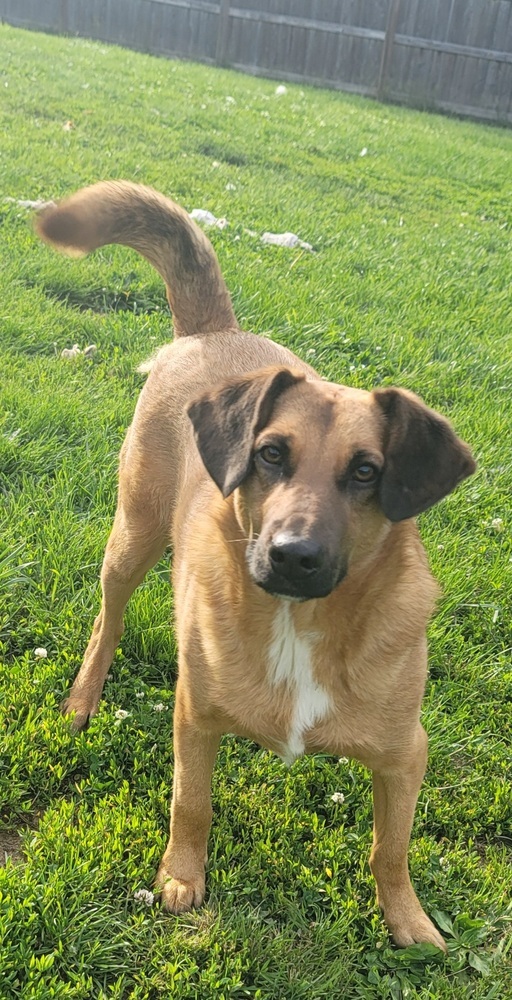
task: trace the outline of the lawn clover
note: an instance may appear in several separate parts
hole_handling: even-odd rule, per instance
[[[122,709],[118,709],[115,713],[115,719],[119,722],[129,717],[130,713],[127,711]]]
[[[153,905],[154,899],[154,894],[150,891],[144,888],[138,890],[134,892],[134,899],[143,903],[148,907]]]
[[[498,517],[491,520],[491,527],[497,532],[502,532],[505,526],[502,518]]]
[[[331,796],[331,800],[336,804],[341,804],[345,801],[345,797],[343,793],[338,791],[338,792],[333,793]]]
[[[166,710],[166,706],[162,703],[161,702],[153,705],[153,710],[156,712],[162,712]]]
[[[47,658],[48,654],[46,648],[43,647],[39,647],[34,650],[34,655],[36,659],[42,659]]]

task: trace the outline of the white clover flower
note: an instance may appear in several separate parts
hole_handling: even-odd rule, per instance
[[[143,902],[147,907],[153,905],[154,899],[154,893],[146,889],[140,889],[134,892],[134,899],[138,901]]]
[[[144,692],[140,691],[135,693],[135,697],[140,700],[144,698],[145,696]]]
[[[282,96],[286,94],[287,92],[287,87],[283,85],[280,85],[276,87],[275,91],[275,95],[278,96]]]
[[[34,650],[34,655],[36,659],[42,659],[47,658],[48,654],[46,648],[43,647],[39,647]]]
[[[504,522],[502,518],[498,517],[491,520],[491,527],[496,531],[501,533],[504,529]]]
[[[331,800],[336,804],[341,804],[344,802],[345,798],[344,794],[341,792],[336,792],[331,795]]]
[[[166,710],[166,706],[162,703],[161,702],[153,705],[153,710],[156,712],[162,712]]]
[[[115,713],[115,718],[120,721],[126,719],[131,714],[127,711],[122,709],[118,709]]]

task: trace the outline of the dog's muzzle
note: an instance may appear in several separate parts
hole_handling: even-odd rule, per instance
[[[313,539],[282,532],[273,537],[269,545],[262,548],[256,543],[248,552],[249,570],[255,583],[270,594],[304,600],[325,597],[331,592],[343,576],[335,572],[331,561],[322,545]]]

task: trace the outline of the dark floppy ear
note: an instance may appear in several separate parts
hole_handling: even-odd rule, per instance
[[[453,490],[458,483],[475,471],[476,464],[467,445],[457,437],[447,420],[429,408],[415,395],[404,390],[391,388],[374,390],[374,396],[386,419],[386,433],[384,447],[385,462],[379,488],[379,499],[384,513],[392,521],[398,521],[415,516],[430,507]]]
[[[256,435],[268,422],[275,402],[284,391],[305,378],[304,373],[288,368],[271,367],[230,380],[202,395],[188,406],[187,412],[194,428],[196,443],[206,469],[225,497],[229,496],[242,482],[250,470],[253,444]]]

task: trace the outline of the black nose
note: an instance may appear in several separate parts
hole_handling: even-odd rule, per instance
[[[286,533],[276,535],[269,550],[269,558],[274,572],[280,576],[293,581],[303,580],[313,576],[321,569],[323,562],[323,552],[321,546],[313,540],[292,536]]]

